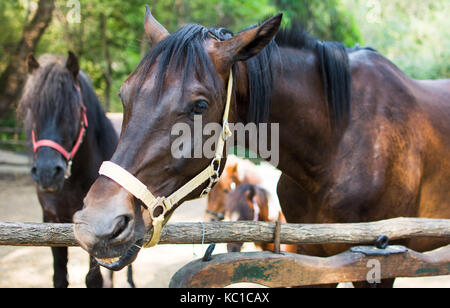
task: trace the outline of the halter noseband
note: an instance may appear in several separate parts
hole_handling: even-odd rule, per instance
[[[219,179],[219,173],[225,142],[231,136],[231,132],[228,124],[228,120],[233,88],[233,76],[231,70],[228,83],[227,98],[223,117],[222,130],[217,145],[215,155],[209,166],[179,189],[167,197],[155,197],[142,182],[123,168],[113,162],[107,161],[103,163],[99,170],[99,174],[107,177],[114,181],[121,186],[131,194],[144,203],[145,207],[149,212],[152,219],[153,231],[152,236],[144,246],[146,248],[154,246],[158,244],[163,226],[166,224],[170,216],[165,216],[172,208],[176,204],[209,179],[209,184],[201,193],[200,198],[207,196],[214,185]]]
[[[87,114],[86,115],[87,110],[85,106],[81,100],[81,119],[79,135],[75,144],[70,152],[65,149],[59,144],[51,140],[44,139],[36,141],[36,138],[34,130],[32,130],[32,138],[33,152],[37,154],[37,150],[41,147],[49,147],[55,150],[61,154],[65,158],[67,162],[67,167],[65,177],[67,180],[71,175],[72,161],[74,157],[79,149],[83,141],[88,125]],[[80,86],[76,85],[77,89],[81,96],[81,91]]]

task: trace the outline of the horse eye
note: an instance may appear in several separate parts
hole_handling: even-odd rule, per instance
[[[194,115],[202,115],[207,111],[208,107],[209,107],[207,102],[203,100],[199,100],[195,102],[194,103],[190,113]]]

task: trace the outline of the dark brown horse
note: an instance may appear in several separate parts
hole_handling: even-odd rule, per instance
[[[24,118],[28,133],[32,139],[35,154],[31,174],[37,185],[38,198],[43,210],[43,221],[50,223],[70,223],[75,212],[82,208],[84,197],[98,176],[97,171],[102,161],[110,158],[116,147],[118,138],[110,122],[106,117],[88,78],[79,68],[78,59],[70,52],[67,60],[50,55],[44,55],[38,61],[30,54],[28,61],[30,75],[26,84],[25,91],[18,107],[19,114]],[[54,274],[53,281],[55,287],[68,287],[67,271],[68,249],[64,248],[52,248],[54,260]],[[90,257],[90,269],[85,281],[88,287],[103,287],[103,281],[99,266],[93,257]],[[132,284],[130,267],[129,278]]]
[[[278,220],[282,223],[287,222],[281,210],[276,217],[271,218],[269,215],[269,206],[270,193],[266,190],[256,185],[246,184],[242,184],[232,191],[229,192],[226,197],[224,209],[225,214],[224,215],[226,220],[231,221],[260,221],[275,222]],[[298,248],[297,245],[280,245],[280,250],[286,252],[297,253]],[[228,252],[237,252],[241,251],[242,243],[229,243],[227,246]],[[274,245],[270,243],[255,243],[256,247],[262,250],[273,251],[274,249]]]
[[[346,49],[342,44],[315,40],[296,27],[278,32],[282,17],[278,15],[257,26],[235,35],[224,29],[209,29],[199,25],[188,25],[171,34],[148,13],[145,28],[154,47],[122,86],[121,92],[124,108],[124,120],[121,138],[111,161],[136,177],[156,196],[167,196],[181,187],[212,162],[207,158],[174,158],[171,154],[171,127],[180,121],[192,127],[194,115],[202,115],[204,123],[221,123],[226,97],[226,85],[232,68],[235,82],[230,122],[279,123],[279,168],[289,180],[280,185],[280,197],[285,201],[282,206],[288,222],[350,222],[376,220],[400,216],[412,216],[450,218],[450,81],[416,81],[407,76],[388,60],[374,50],[364,48]],[[123,265],[134,260],[137,254],[133,247],[153,225],[148,212],[128,191],[111,179],[102,176],[94,183],[85,200],[85,208],[76,214],[76,237],[84,249],[98,258],[120,257],[116,265]],[[409,241],[410,248],[422,251],[448,244],[448,240],[439,241],[425,239]],[[320,247],[323,255],[334,254],[347,247],[332,245]],[[198,197],[206,183],[181,201]]]

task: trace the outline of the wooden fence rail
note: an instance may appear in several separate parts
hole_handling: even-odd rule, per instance
[[[19,140],[16,135],[15,137],[14,135],[20,134],[25,131],[23,127],[0,127],[0,134],[7,134],[12,135],[12,138],[8,138],[5,140],[0,140],[0,145],[17,146],[26,146],[27,144],[28,143],[24,140]]]
[[[21,133],[25,130],[23,128],[19,127],[0,127],[0,133],[10,133],[12,134]]]
[[[27,146],[28,143],[26,141],[18,140],[0,140],[0,144],[6,145],[19,146]]]
[[[429,237],[450,238],[450,219],[402,218],[396,218],[377,222],[348,224],[282,224],[280,235],[281,243],[287,244],[304,243],[312,244],[331,243],[366,244],[375,242],[378,236],[386,235],[392,240],[422,237]],[[244,221],[239,222],[187,223],[170,223],[163,229],[160,244],[186,244],[248,242],[273,242],[274,238],[275,223]],[[77,246],[74,236],[72,224],[9,223],[0,223],[0,246]]]

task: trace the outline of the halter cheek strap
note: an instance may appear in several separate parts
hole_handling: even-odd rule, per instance
[[[208,186],[203,191],[199,197],[206,197],[214,185],[219,179],[219,171],[225,143],[225,141],[232,135],[228,125],[228,120],[232,94],[233,84],[233,77],[231,71],[228,83],[227,96],[223,118],[222,131],[219,138],[214,158],[208,167],[191,180],[169,196],[165,197],[155,197],[142,182],[126,170],[113,162],[107,161],[103,163],[98,174],[105,176],[114,181],[143,203],[149,212],[152,219],[153,231],[150,240],[143,246],[147,248],[158,244],[163,226],[166,224],[170,217],[166,215],[173,207],[176,204],[204,183],[209,180]]]

